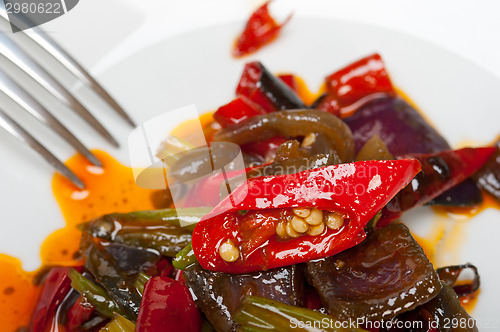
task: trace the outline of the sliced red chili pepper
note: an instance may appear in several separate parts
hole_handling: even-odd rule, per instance
[[[336,97],[331,94],[329,94],[325,93],[320,96],[311,106],[312,109],[319,109],[327,112],[337,116],[341,116],[340,115],[341,108],[339,102]]]
[[[269,1],[268,1],[254,12],[250,17],[243,32],[238,39],[232,54],[236,57],[240,57],[250,53],[254,52],[277,37],[281,29],[290,19],[291,15],[281,24],[278,24],[271,16],[268,9]]]
[[[465,148],[457,150],[448,150],[430,154],[413,154],[410,156],[419,160],[422,166],[422,172],[416,176],[408,186],[401,190],[396,197],[389,202],[383,211],[383,217],[376,225],[382,227],[391,221],[399,217],[401,213],[410,209],[424,204],[449,189],[460,183],[472,175],[482,167],[488,160],[495,150],[492,146],[482,148]]]
[[[283,75],[278,75],[279,80],[280,79],[288,86],[293,90],[296,92],[298,91],[298,84],[295,75],[289,74],[285,74]]]
[[[279,146],[286,141],[286,138],[279,136],[275,136],[275,137],[268,139],[256,142],[246,144],[242,146],[242,150],[249,153],[257,156],[265,160],[267,158],[273,156]]]
[[[158,271],[158,275],[162,277],[169,277],[172,273],[174,270],[174,268],[171,263],[166,257],[162,257],[158,262],[156,265],[157,271]]]
[[[259,105],[253,102],[246,97],[241,94],[239,97],[227,104],[220,107],[214,114],[214,118],[222,127],[226,127],[243,121],[256,115],[264,114],[265,112]]]
[[[499,202],[500,202],[500,141],[495,144],[495,153],[485,165],[480,172],[478,172],[475,176],[478,186],[483,189]]]
[[[90,319],[94,311],[94,307],[82,296],[80,296],[71,308],[68,310],[67,317],[66,329],[69,331],[74,331],[84,323]]]
[[[229,179],[245,174],[249,169],[243,170],[236,170],[223,173],[221,172],[214,173],[202,179],[191,188],[185,202],[184,207],[216,206],[220,201],[220,195],[223,183]]]
[[[183,284],[173,279],[165,277],[156,277],[150,279],[145,285],[144,291],[136,324],[136,332],[152,332],[170,330],[168,331],[188,332],[201,331],[201,317],[197,308],[187,287]]]
[[[379,54],[373,54],[355,62],[336,72],[330,75],[326,79],[326,85],[327,91],[337,99],[341,107],[341,115],[344,117],[350,115],[355,109],[348,107],[368,96],[375,94],[381,94],[396,95],[383,62]]]
[[[250,62],[245,65],[244,70],[237,87],[236,94],[245,96],[262,107],[266,112],[273,112],[278,110],[293,109],[298,109],[306,107],[300,97],[287,85],[281,80],[273,75],[259,62]]]
[[[38,332],[48,331],[53,323],[56,313],[58,307],[71,289],[71,281],[68,276],[69,267],[53,267],[48,273],[42,287],[34,310],[30,322],[29,331]]]
[[[254,178],[247,180],[246,185],[238,188],[218,205],[197,224],[192,237],[193,249],[198,260],[204,269],[232,273],[244,273],[290,265],[333,255],[360,243],[366,236],[364,228],[370,219],[402,188],[407,185],[420,169],[419,162],[413,158],[394,161],[367,161],[323,167],[287,175]],[[345,216],[345,221],[341,229],[335,230],[326,227],[320,235],[312,236],[305,234],[296,238],[282,239],[274,232],[263,232],[267,235],[255,239],[251,237],[259,232],[243,232],[242,226],[248,213],[258,213],[269,216],[261,219],[267,230],[269,225],[277,224],[269,215],[276,214],[277,209],[298,207],[332,211]],[[239,256],[234,262],[227,262],[221,258],[219,252],[221,245],[230,240],[239,248]],[[246,214],[242,215],[239,210],[251,210]],[[238,203],[233,206],[233,201]]]

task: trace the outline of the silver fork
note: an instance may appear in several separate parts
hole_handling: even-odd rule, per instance
[[[0,33],[0,54],[26,73],[36,82],[55,97],[60,102],[72,109],[89,124],[103,137],[114,146],[119,147],[118,143],[113,137],[99,122],[63,85],[21,48],[6,34]],[[49,127],[70,144],[90,162],[95,165],[102,166],[99,160],[56,118],[33,97],[0,69],[0,90],[27,112],[41,122]],[[39,28],[35,26],[27,36],[53,57],[85,85],[93,90],[104,100],[123,118],[134,128],[135,123],[123,109],[89,73],[61,47]],[[59,172],[79,188],[84,189],[84,183],[54,155],[8,115],[5,111],[0,108],[0,126],[23,143],[27,144],[37,152]],[[9,25],[9,20],[5,8],[0,6],[0,20]]]

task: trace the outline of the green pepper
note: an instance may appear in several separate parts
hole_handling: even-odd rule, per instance
[[[311,310],[305,308],[288,305],[275,301],[260,297],[252,296],[248,296],[243,301],[238,311],[234,317],[235,322],[239,324],[241,331],[255,332],[266,331],[309,331],[313,329],[316,331],[332,331],[336,332],[351,331],[366,331],[356,327],[351,327],[344,322],[337,321],[333,317]]]
[[[173,257],[191,241],[191,233],[195,224],[210,210],[207,208],[187,208],[185,209],[169,209],[146,211],[140,211],[128,213],[117,213],[105,215],[80,226],[83,231],[88,233],[94,237],[100,238],[108,241],[125,244],[136,248],[155,249],[162,255],[166,256]]]
[[[68,276],[71,280],[71,286],[83,296],[87,301],[93,305],[96,311],[105,316],[110,318],[114,318],[114,313],[119,311],[118,305],[116,303],[104,289],[85,277],[73,268],[70,268],[68,272]]]

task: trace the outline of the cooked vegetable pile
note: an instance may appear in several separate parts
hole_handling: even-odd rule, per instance
[[[325,92],[310,106],[299,97],[294,76],[275,77],[259,61],[246,64],[236,91],[236,99],[218,109],[213,115],[220,129],[215,133],[208,149],[213,154],[208,159],[201,149],[193,149],[175,158],[170,175],[184,188],[175,195],[185,197],[185,207],[106,215],[81,225],[83,266],[49,268],[29,328],[33,331],[55,331],[55,327],[69,331],[280,331],[308,330],[329,331],[363,331],[378,323],[377,331],[477,330],[474,321],[461,305],[459,299],[473,295],[479,288],[479,273],[473,264],[435,268],[400,218],[404,212],[425,204],[457,206],[475,206],[483,201],[481,189],[500,200],[500,171],[498,146],[452,150],[444,138],[406,101],[396,94],[379,54],[375,54],[360,60],[328,76],[325,81]],[[244,168],[207,176],[215,168],[225,167],[241,152],[245,164]],[[473,273],[472,281],[466,283],[460,276],[466,270]],[[193,185],[185,184],[198,178],[204,178]],[[452,319],[466,324],[449,325]]]

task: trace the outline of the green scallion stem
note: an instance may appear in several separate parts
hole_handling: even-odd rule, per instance
[[[192,243],[189,243],[186,247],[181,250],[172,261],[172,265],[176,268],[182,270],[184,270],[189,266],[195,263],[197,263],[197,260],[192,247]]]
[[[93,305],[96,311],[109,318],[113,318],[115,313],[119,312],[119,308],[117,304],[104,289],[85,277],[77,271],[75,269],[71,268],[68,273],[68,275],[71,280],[71,286],[83,296],[89,303]]]
[[[243,300],[241,305],[234,317],[235,322],[239,324],[241,331],[255,332],[268,331],[308,331],[313,330],[317,331],[338,332],[360,332],[365,330],[357,328],[346,327],[332,317],[309,309],[288,305],[261,297],[249,296]]]

